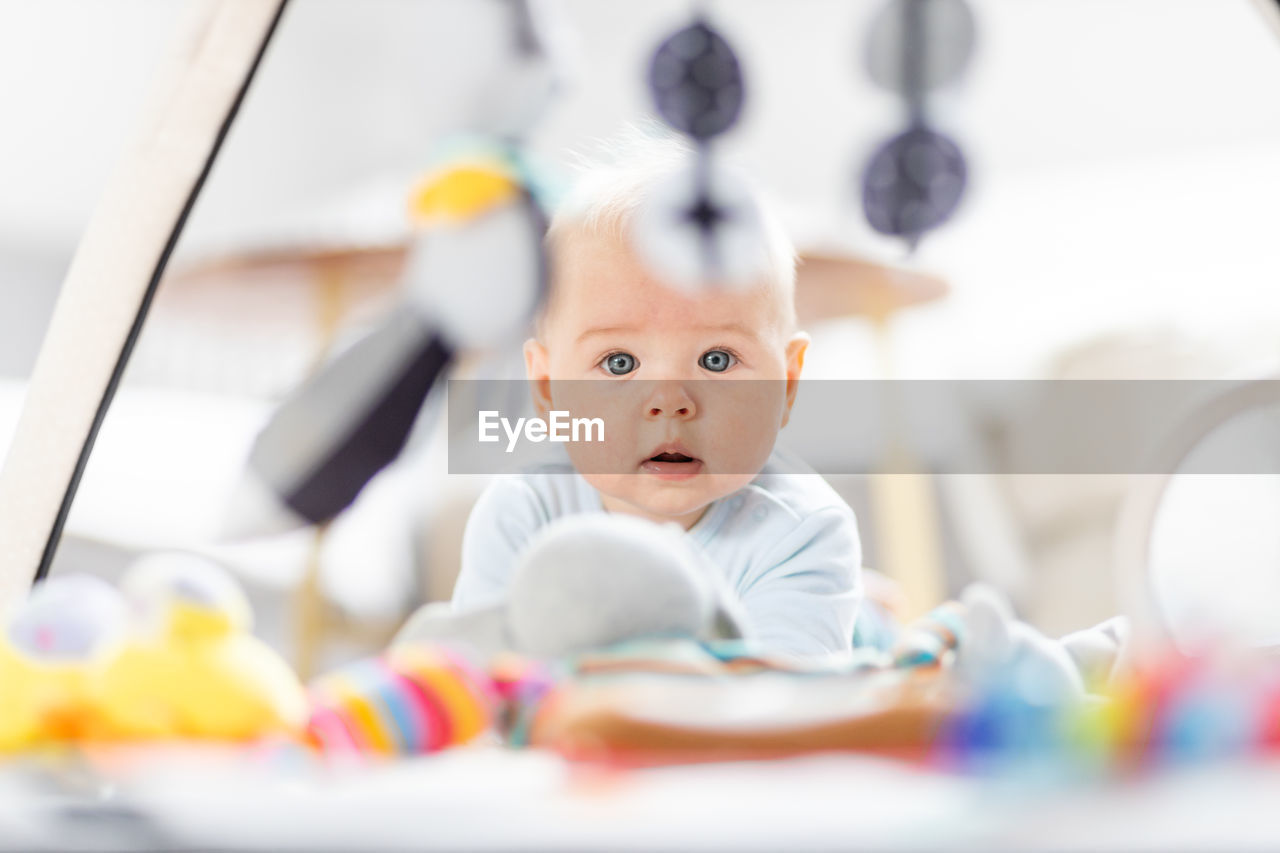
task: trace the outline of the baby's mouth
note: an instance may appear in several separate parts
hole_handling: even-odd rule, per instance
[[[660,448],[651,456],[640,463],[640,469],[644,472],[655,476],[660,479],[676,481],[690,478],[701,472],[703,465],[702,461],[690,455],[684,447],[667,445]]]

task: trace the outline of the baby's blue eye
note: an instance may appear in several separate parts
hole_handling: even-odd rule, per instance
[[[620,376],[631,372],[636,369],[637,361],[635,357],[628,353],[623,352],[619,352],[610,355],[605,359],[604,366],[609,373]]]
[[[733,355],[723,350],[712,350],[703,354],[699,359],[699,363],[703,368],[713,372],[723,372],[730,368],[735,362],[735,359]]]

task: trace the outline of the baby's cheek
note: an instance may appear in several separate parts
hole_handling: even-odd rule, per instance
[[[785,410],[785,402],[770,397],[757,400],[754,406],[729,405],[708,410],[705,434],[707,441],[705,458],[709,465],[709,473],[732,475],[748,474],[754,476],[765,464],[775,445]]]
[[[594,426],[588,439],[585,430],[581,437],[587,440],[571,441],[566,445],[572,464],[580,474],[634,474],[638,463],[640,441],[637,432],[638,418],[634,416],[602,415],[596,412],[589,415],[593,419],[598,418],[602,427],[597,430]],[[575,411],[574,417],[579,417]]]
[[[568,454],[575,469],[581,474],[606,475],[630,472],[635,466],[635,461],[631,458],[634,454],[623,453],[621,442],[615,432],[612,437],[607,428],[605,441],[571,442],[567,444]]]
[[[568,412],[570,418],[590,422],[590,426],[581,430],[577,439],[567,443],[568,454],[578,472],[584,474],[632,473],[637,463],[638,431],[641,420],[636,402],[623,393],[622,384],[605,380],[578,380],[552,383],[552,401],[557,410]]]
[[[713,475],[732,476],[754,476],[763,468],[773,450],[777,434],[774,430],[763,430],[742,426],[732,437],[708,454],[708,473]]]

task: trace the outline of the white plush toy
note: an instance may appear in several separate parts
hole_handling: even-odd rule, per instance
[[[1016,619],[1006,598],[994,589],[982,584],[973,584],[962,593],[963,613],[963,637],[956,650],[956,668],[961,677],[979,686],[998,684],[1010,687],[1031,704],[1047,706],[1081,701],[1085,694],[1085,685],[1075,661],[1062,642],[1049,638],[1032,627]]]
[[[445,603],[430,604],[418,611],[403,628],[393,644],[428,640],[465,642],[485,657],[507,650],[542,657],[570,655],[634,639],[658,637],[686,637],[705,640],[743,638],[745,623],[716,571],[676,525],[659,525],[631,516],[594,514],[571,516],[552,523],[533,540],[518,561],[504,604],[466,613],[453,613]]]
[[[1060,641],[1074,661],[1082,675],[1087,689],[1091,691],[1101,691],[1111,682],[1125,673],[1132,653],[1132,647],[1129,643],[1131,632],[1128,618],[1124,616],[1115,616],[1093,627],[1064,636]]]

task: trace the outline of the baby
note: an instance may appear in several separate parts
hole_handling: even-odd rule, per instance
[[[768,265],[754,285],[692,291],[676,289],[658,278],[631,245],[636,214],[654,189],[680,171],[688,156],[672,143],[652,141],[622,158],[622,165],[591,166],[552,220],[547,239],[553,271],[552,294],[524,351],[535,404],[544,418],[552,410],[599,416],[607,428],[607,442],[568,444],[570,463],[535,474],[494,480],[472,511],[464,536],[461,572],[452,598],[455,611],[500,602],[519,553],[540,528],[563,515],[596,512],[625,513],[682,526],[724,577],[747,621],[747,637],[759,651],[797,656],[836,656],[848,652],[862,594],[860,543],[852,510],[821,477],[772,450],[794,402],[809,338],[797,329],[793,302],[795,253],[777,222],[764,210]]]

